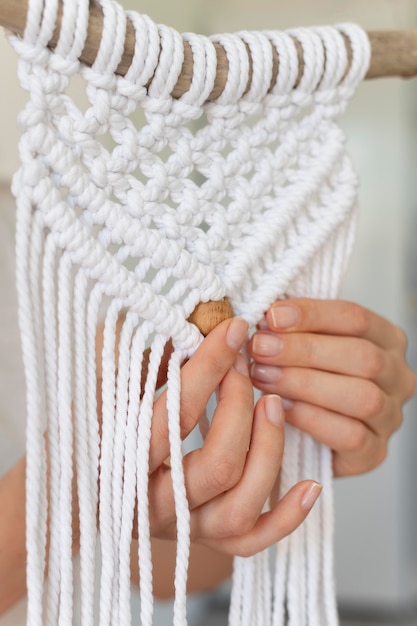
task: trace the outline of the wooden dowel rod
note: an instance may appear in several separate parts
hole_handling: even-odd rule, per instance
[[[371,61],[366,78],[372,78],[396,76],[405,78],[417,75],[417,29],[412,30],[380,31],[370,31],[368,35],[370,39],[372,52]],[[102,34],[103,17],[101,9],[95,1],[90,0],[90,17],[86,44],[80,59],[87,65],[91,65],[95,60]],[[0,25],[17,34],[22,35],[25,27],[27,7],[27,0],[0,0]],[[172,94],[177,99],[188,90],[191,83],[193,67],[193,60],[192,51],[188,43],[184,41],[184,48],[185,58],[182,72]],[[228,65],[226,54],[222,46],[215,43],[217,58],[217,73],[214,88],[208,99],[213,100],[221,94],[227,79]],[[135,41],[135,34],[132,26],[128,20],[124,52],[121,62],[116,72],[120,75],[125,75],[131,63]],[[56,29],[50,44],[51,49],[57,44],[62,14],[62,2],[60,8]],[[275,82],[278,66],[278,57],[273,49],[273,82]],[[303,62],[301,47],[299,47],[300,75],[302,75]]]
[[[408,29],[404,30],[382,31],[369,31],[368,36],[370,40],[372,52],[370,66],[366,78],[396,77],[409,78],[417,76],[417,29]]]

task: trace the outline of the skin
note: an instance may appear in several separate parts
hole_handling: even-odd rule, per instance
[[[266,393],[278,393],[284,398],[286,421],[331,447],[333,451],[334,476],[346,476],[364,473],[377,467],[386,457],[389,439],[401,425],[403,405],[416,391],[416,377],[406,362],[406,337],[401,329],[382,317],[356,304],[342,301],[325,301],[305,299],[293,299],[275,303],[267,313],[261,329],[250,339],[249,350],[252,361],[250,369],[254,385]]]
[[[0,508],[1,512],[0,519],[0,615],[15,604],[26,592],[26,558],[25,535],[25,460],[23,457],[0,481]]]
[[[246,338],[247,325],[240,319],[230,335],[232,322],[228,320],[216,328],[182,369],[181,426],[184,438],[197,423],[213,390],[220,386],[219,401],[210,431],[201,450],[191,452],[184,459],[185,480],[190,503],[192,543],[189,591],[201,591],[215,586],[231,575],[232,553],[247,556],[281,539],[302,523],[320,493],[320,486],[312,480],[296,484],[268,513],[262,513],[262,508],[278,478],[284,442],[284,416],[277,393],[284,398],[285,420],[332,447],[335,474],[339,476],[358,474],[376,467],[385,457],[389,439],[402,421],[402,405],[415,391],[416,379],[405,361],[406,340],[403,332],[393,324],[360,306],[346,302],[297,299],[275,303],[267,313],[264,321],[249,343],[251,382],[245,363],[238,353]],[[173,574],[175,555],[175,519],[169,465],[166,461],[169,451],[165,405],[163,395],[155,404],[151,449],[150,495],[152,508],[151,531],[154,538],[153,548],[156,596],[166,598],[173,594]],[[25,594],[24,505],[24,458],[0,482],[0,534],[0,614]],[[253,407],[252,383],[267,394]],[[137,582],[136,549],[134,540],[132,550],[132,579]]]
[[[267,313],[260,329],[253,336],[248,346],[251,359],[250,370],[253,384],[266,393],[281,394],[284,399],[286,421],[301,429],[332,448],[335,476],[348,476],[366,472],[378,466],[385,458],[390,437],[401,425],[403,404],[415,393],[417,378],[406,363],[406,337],[400,328],[374,313],[356,304],[340,301],[323,301],[308,299],[290,299],[275,303]],[[232,561],[214,551],[207,550],[201,555],[201,546],[193,546],[190,564],[189,591],[201,591],[229,577],[232,569]],[[164,571],[167,576],[156,578],[156,590],[163,599],[173,595],[173,572],[175,560],[175,545],[156,541],[154,547],[155,572]],[[134,554],[132,574],[133,580],[138,581],[138,573]],[[205,564],[203,578],[200,562]]]

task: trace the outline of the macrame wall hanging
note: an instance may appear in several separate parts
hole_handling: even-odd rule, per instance
[[[155,25],[147,16],[125,11],[113,0],[102,0],[93,6],[103,23],[100,41],[89,64],[78,60],[89,53],[89,5],[88,1],[29,0],[20,36],[9,37],[19,57],[19,79],[30,98],[19,118],[23,132],[20,147],[22,165],[12,184],[17,198],[17,277],[20,321],[27,386],[27,539],[28,625],[74,624],[71,483],[76,469],[81,530],[81,624],[131,624],[129,556],[135,500],[138,504],[141,625],[152,624],[153,597],[147,488],[149,440],[158,369],[166,343],[173,343],[167,383],[172,472],[178,524],[174,625],[185,625],[189,530],[178,414],[181,362],[195,351],[203,336],[188,319],[199,302],[230,300],[234,311],[255,326],[273,300],[287,296],[335,297],[353,241],[357,180],[345,148],[345,137],[336,122],[369,67],[370,45],[367,35],[353,24],[283,32],[250,32],[207,38]],[[248,559],[236,558],[229,621],[234,626],[252,625],[333,626],[338,622],[333,583],[331,457],[328,449],[288,426],[281,482],[282,492],[306,476],[324,484],[323,496],[303,525],[274,550]],[[98,421],[95,346],[97,327],[103,321],[104,331],[101,429]],[[67,92],[75,73],[83,77],[88,104],[83,110]],[[177,93],[185,56],[192,59],[192,76],[186,89]],[[44,590],[47,514],[50,522],[48,577]],[[225,81],[219,90],[219,53],[228,61]],[[135,43],[124,71],[125,41],[129,32]],[[150,349],[148,376],[143,382],[140,373],[145,352]],[[116,328],[123,319],[115,366]],[[141,109],[144,123],[136,124],[131,116]],[[99,611],[95,612],[94,589],[99,585]],[[46,472],[46,432],[51,469]],[[101,548],[101,565],[96,567],[97,541]]]

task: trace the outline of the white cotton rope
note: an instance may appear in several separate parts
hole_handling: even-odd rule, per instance
[[[190,544],[190,518],[184,481],[180,419],[180,367],[203,340],[198,330],[186,320],[199,302],[229,297],[236,313],[255,326],[271,303],[286,296],[336,297],[354,238],[357,179],[345,147],[345,137],[337,122],[366,72],[371,52],[366,34],[356,25],[228,34],[209,38],[155,24],[149,17],[125,10],[113,0],[99,0],[104,22],[98,53],[92,68],[78,62],[87,37],[89,0],[64,0],[59,40],[54,52],[47,47],[56,26],[59,0],[29,0],[25,36],[9,38],[19,57],[19,79],[30,98],[19,118],[21,167],[12,185],[17,199],[17,278],[20,323],[27,389],[27,545],[28,625],[131,625],[130,578],[132,533],[138,536],[137,564],[140,570],[140,625],[153,625],[153,582],[149,487],[150,438],[159,367],[168,343],[174,349],[169,359],[166,402],[177,535],[173,626],[187,625],[186,585]],[[274,547],[250,558],[235,558],[229,617],[229,626],[334,626],[338,623],[333,570],[333,508],[331,454],[329,449],[289,426],[280,481],[281,495],[303,478],[312,478],[324,484],[321,498],[300,528]],[[217,101],[206,103],[216,83],[216,41],[225,48],[228,64],[227,83]],[[193,53],[193,75],[189,90],[179,100],[171,97],[184,62],[184,41]],[[127,19],[136,33],[132,64],[123,78],[115,73],[123,54]],[[80,550],[81,599],[79,613],[73,602],[74,550]],[[86,101],[77,104],[69,87],[76,73],[84,80]],[[278,73],[273,83],[272,49],[278,54]],[[97,359],[97,333],[101,327],[103,347]],[[300,72],[297,45],[302,47],[305,68]]]

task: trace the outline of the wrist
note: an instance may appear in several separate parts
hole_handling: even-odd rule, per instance
[[[0,615],[26,594],[26,553],[25,530],[25,482],[26,462],[24,457],[0,480],[0,508],[1,512],[0,521]]]

